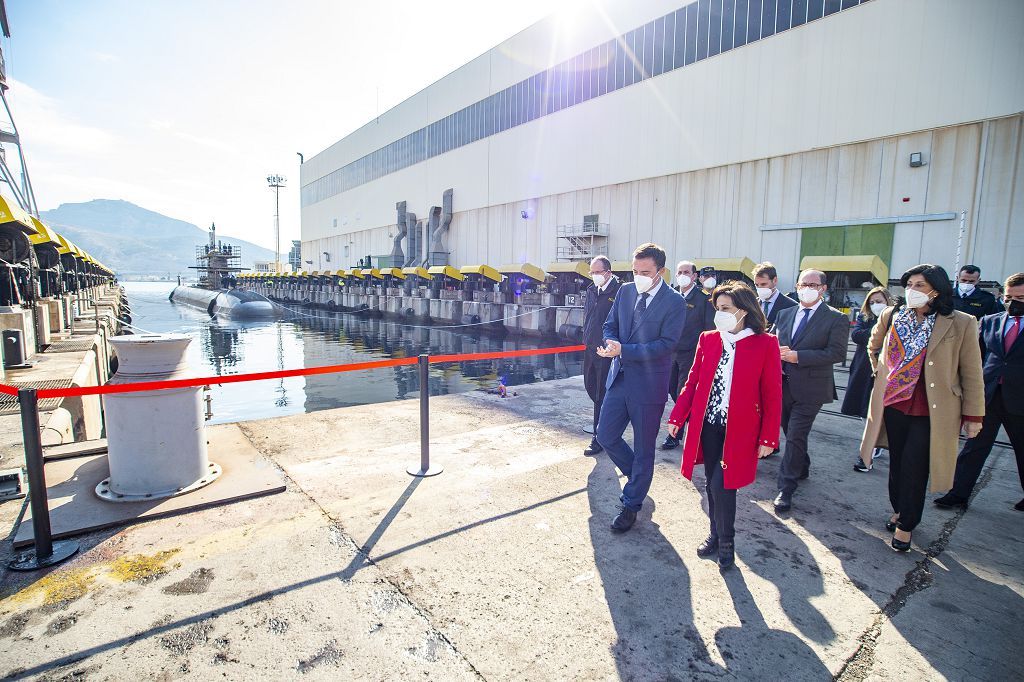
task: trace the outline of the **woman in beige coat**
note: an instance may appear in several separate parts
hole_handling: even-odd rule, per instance
[[[948,490],[952,485],[961,427],[969,439],[979,433],[984,412],[984,388],[977,322],[972,316],[953,310],[952,287],[945,269],[925,263],[906,271],[901,278],[906,300],[881,313],[868,345],[868,354],[875,376],[867,422],[859,451],[864,465],[869,468],[874,447],[888,447],[890,453],[889,494],[894,513],[886,527],[895,533],[890,545],[898,551],[909,551],[912,532],[921,519],[929,477],[932,491]]]

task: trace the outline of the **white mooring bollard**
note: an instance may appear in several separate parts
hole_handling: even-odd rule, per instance
[[[221,467],[208,461],[207,447],[201,397],[202,387],[185,388],[107,395],[104,400],[110,476],[96,487],[96,494],[102,499],[113,502],[135,502],[171,497],[193,491],[210,483],[221,475]],[[118,335],[110,339],[118,359],[118,370],[107,384],[126,384],[187,378],[191,376],[186,359],[186,351],[191,339],[179,334]]]

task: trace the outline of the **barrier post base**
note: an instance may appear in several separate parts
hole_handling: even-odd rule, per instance
[[[61,563],[76,554],[79,549],[79,543],[72,541],[58,541],[52,543],[52,551],[50,555],[42,558],[38,557],[35,549],[31,549],[25,552],[16,555],[8,564],[9,569],[15,571],[32,571]]]
[[[418,463],[407,468],[407,473],[412,476],[417,477],[431,477],[443,473],[443,467],[436,465],[431,465],[428,469],[424,470]]]

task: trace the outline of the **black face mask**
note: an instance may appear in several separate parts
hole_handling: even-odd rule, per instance
[[[1010,317],[1020,317],[1024,316],[1024,301],[1012,300],[1005,304],[1006,309]]]

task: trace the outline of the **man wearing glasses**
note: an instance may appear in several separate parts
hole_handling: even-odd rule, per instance
[[[778,474],[778,494],[773,502],[776,512],[789,511],[799,481],[809,477],[808,437],[814,421],[824,404],[830,403],[837,397],[832,367],[845,359],[850,329],[849,320],[843,313],[827,305],[823,300],[827,287],[826,274],[817,270],[804,270],[798,279],[797,292],[800,304],[780,311],[776,321],[776,333],[779,339],[783,369],[783,402],[782,425],[786,438],[786,447]]]

